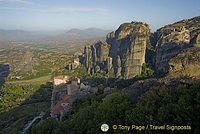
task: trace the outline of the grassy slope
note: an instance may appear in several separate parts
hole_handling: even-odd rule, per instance
[[[32,84],[41,84],[46,82],[51,81],[51,75],[46,75],[48,76],[43,76],[41,77],[28,80],[24,80],[14,81],[10,81],[6,83],[17,84],[23,84],[23,83],[27,84],[31,83]]]

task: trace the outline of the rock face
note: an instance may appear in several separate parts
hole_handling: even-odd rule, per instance
[[[140,96],[147,91],[151,89],[159,89],[163,87],[171,87],[175,89],[180,86],[189,86],[197,81],[200,81],[200,16],[187,20],[184,20],[164,27],[158,30],[154,34],[154,39],[156,51],[156,57],[154,60],[154,64],[157,70],[162,70],[165,72],[169,72],[163,78],[155,79],[149,79],[137,81],[133,84],[127,87],[122,90],[127,93],[134,101],[138,101]]]
[[[109,45],[105,42],[99,41],[99,42],[95,44],[90,46],[86,46],[84,49],[84,53],[83,54],[80,58],[82,60],[80,60],[82,64],[84,64],[87,69],[88,73],[94,73],[98,72],[102,70],[106,70],[106,61],[108,57],[109,53]]]
[[[142,65],[146,62],[147,64],[149,59],[151,65],[154,67],[155,71],[161,70],[165,73],[169,72],[171,64],[170,60],[174,58],[183,51],[193,47],[200,48],[200,16],[194,18],[177,22],[159,29],[155,33],[151,34],[150,31],[149,26],[145,23],[140,22],[124,23],[114,32],[109,33],[106,37],[106,41],[100,41],[90,46],[86,46],[83,53],[76,62],[73,63],[73,66],[71,66],[71,69],[79,65],[78,61],[86,67],[89,75],[98,72],[103,74],[107,77],[121,78],[128,79],[132,78],[140,74],[142,70]],[[151,49],[152,53],[148,53],[150,49]]]
[[[200,28],[199,30],[200,24],[200,17],[195,17],[195,18],[187,20],[183,20],[179,22],[175,23],[171,25],[168,25],[158,30],[154,34],[156,38],[155,39],[157,43],[156,44],[156,52],[155,65],[158,70],[163,70],[164,72],[168,72],[169,68],[169,63],[170,59],[174,57],[183,50],[190,47],[195,46],[199,46],[199,38]]]
[[[80,65],[79,59],[80,58],[76,57],[73,62],[74,63],[72,63],[68,65],[67,65],[66,69],[71,70],[75,69],[76,68]]]
[[[141,80],[136,82],[128,87],[127,87],[121,90],[123,91],[129,95],[133,101],[137,102],[138,101],[140,96],[144,93],[150,89],[154,87],[159,87],[159,88],[163,86],[163,83],[158,81],[157,79],[149,79],[145,80]]]
[[[200,78],[200,47],[194,47],[187,49],[178,54],[178,55],[170,60],[169,65],[170,67],[169,72],[167,76],[169,78],[177,78],[184,77],[184,76],[196,78]]]
[[[80,56],[80,62],[85,65],[85,66],[90,74],[98,72],[104,72],[110,76],[111,77],[123,78],[127,79],[132,78],[137,75],[141,74],[142,66],[145,61],[146,44],[149,39],[150,34],[150,30],[148,25],[146,23],[138,22],[134,22],[130,23],[125,23],[120,26],[115,32],[112,32],[108,34],[105,42],[100,41],[94,45],[88,46],[85,47],[84,52],[82,56]]]
[[[196,45],[196,47],[200,47],[200,32],[197,36],[196,41],[195,47]]]

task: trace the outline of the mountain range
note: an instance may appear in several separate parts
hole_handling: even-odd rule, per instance
[[[85,29],[82,29],[84,30],[78,29],[71,29],[63,33],[61,30],[60,34],[56,33],[55,34],[51,33],[38,32],[19,30],[6,30],[0,29],[0,42],[18,41],[54,41],[61,40],[61,41],[65,40],[82,39],[86,39],[95,38],[104,37],[104,36],[109,30],[104,30],[96,28],[89,28]]]

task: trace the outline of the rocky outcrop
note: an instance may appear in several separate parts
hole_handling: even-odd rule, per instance
[[[191,47],[190,46],[190,34],[188,30],[184,30],[186,29],[184,27],[179,30],[181,31],[176,31],[176,28],[172,27],[165,27],[167,28],[163,28],[157,31],[157,33],[156,33],[159,39],[158,40],[156,46],[156,50],[157,54],[156,55],[156,59],[155,63],[156,67],[158,70],[162,70],[165,72],[167,72],[169,68],[169,67],[168,63],[170,59],[177,55],[179,52],[185,48]]]
[[[111,43],[110,54],[109,56],[112,57],[113,61],[113,67],[115,76],[118,77],[122,76],[123,78],[128,79],[140,74],[142,69],[142,64],[145,63],[146,44],[149,39],[150,33],[149,27],[147,24],[143,23],[134,22],[132,23],[128,23],[122,24],[119,28],[115,33],[115,37],[112,32],[111,34],[111,38],[107,37],[107,42]]]
[[[165,73],[169,72],[170,68],[169,62],[180,53],[185,50],[192,47],[200,47],[200,16],[194,18],[187,20],[183,20],[159,29],[155,33],[151,34],[150,31],[149,26],[145,23],[140,22],[124,23],[114,32],[109,33],[106,37],[106,41],[100,41],[90,46],[86,46],[83,53],[79,58],[80,63],[84,65],[87,68],[88,74],[98,73],[107,74],[104,76],[109,77],[130,79],[142,73],[142,67],[145,62],[154,66],[155,71],[161,70]],[[70,67],[72,68],[76,65],[74,64]]]
[[[171,25],[168,25],[158,30],[154,34],[156,38],[155,39],[157,43],[156,44],[156,52],[155,65],[158,70],[163,70],[164,72],[168,72],[170,66],[169,65],[169,61],[179,53],[183,50],[193,46],[199,46],[199,38],[200,28],[199,30],[200,24],[200,17],[195,17],[195,18],[187,20],[183,20],[179,22],[175,23]]]
[[[125,23],[120,26],[115,32],[112,32],[108,34],[105,42],[100,41],[94,45],[88,46],[85,47],[83,55],[80,58],[81,63],[84,64],[87,69],[88,73],[104,72],[108,74],[110,78],[111,77],[125,78],[126,79],[132,78],[137,75],[141,74],[142,66],[145,61],[146,44],[149,39],[150,34],[150,30],[148,25],[146,23],[138,22],[134,22],[130,23]]]
[[[195,45],[196,47],[200,47],[200,32],[197,36]]]
[[[190,86],[194,83],[200,80],[200,23],[200,17],[196,17],[191,19],[178,22],[171,25],[166,26],[158,30],[154,34],[155,45],[156,51],[156,57],[154,60],[154,64],[157,70],[163,70],[164,72],[168,72],[164,77],[156,79],[149,79],[137,81],[133,84],[123,89],[123,91],[127,93],[134,101],[138,101],[140,96],[150,89],[159,89],[163,87],[175,89],[181,86],[185,87]]]
[[[165,84],[163,83],[158,81],[158,79],[149,79],[145,80],[140,80],[129,86],[123,89],[122,91],[126,93],[130,96],[132,100],[136,102],[138,101],[140,96],[144,93],[152,88],[158,87],[159,88],[163,86]]]
[[[92,74],[93,73],[99,72],[103,70],[105,71],[107,66],[107,63],[106,62],[108,58],[109,52],[109,45],[105,42],[99,41],[99,42],[95,44],[90,46],[86,46],[84,49],[84,52],[82,56],[80,56],[81,62],[87,69],[88,73]]]
[[[187,76],[188,77],[196,78],[200,78],[200,47],[193,47],[188,49],[187,49],[178,54],[177,56],[173,58],[169,61],[169,65],[170,67],[169,72],[167,76],[167,78],[179,78]]]

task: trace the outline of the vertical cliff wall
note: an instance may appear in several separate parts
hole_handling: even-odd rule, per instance
[[[188,48],[195,46],[200,46],[199,44],[200,32],[200,17],[196,17],[188,20],[183,20],[170,25],[168,25],[162,28],[157,30],[154,35],[155,35],[156,45],[156,52],[155,65],[158,70],[163,70],[164,72],[168,72],[169,68],[170,70],[169,60],[176,56],[182,51]]]
[[[89,73],[103,72],[107,73],[110,77],[115,77],[128,79],[140,74],[142,69],[142,64],[145,63],[145,59],[146,45],[147,41],[149,40],[150,32],[149,26],[145,23],[139,22],[134,22],[130,23],[125,23],[120,26],[115,32],[112,32],[108,34],[105,42],[101,41],[93,45],[85,47],[83,55],[80,58],[80,62],[85,65]]]
[[[114,32],[109,33],[106,37],[106,41],[100,41],[92,45],[85,47],[83,54],[79,57],[79,61],[86,67],[89,74],[91,74],[99,72],[105,74],[110,77],[129,79],[141,74],[142,66],[145,62],[145,56],[146,58],[146,62],[150,61],[153,69],[158,70],[163,70],[163,72],[167,73],[173,65],[169,64],[170,60],[175,57],[180,53],[189,48],[195,47],[198,48],[200,47],[200,15],[191,19],[185,20],[180,21],[170,25],[165,26],[159,29],[154,33],[151,34],[149,26],[145,23],[140,22],[124,23]],[[151,48],[151,53],[146,54],[146,49],[149,53]],[[148,42],[148,50],[146,48]]]

